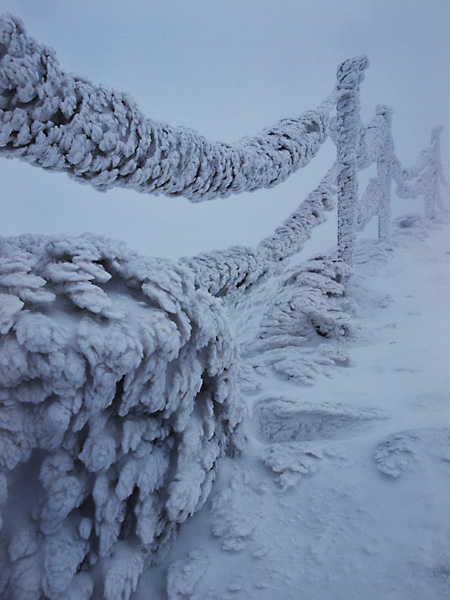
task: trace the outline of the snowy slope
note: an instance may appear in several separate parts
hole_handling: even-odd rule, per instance
[[[430,224],[417,217],[397,220],[391,248],[381,248],[372,240],[361,240],[357,249],[356,272],[347,295],[357,303],[353,340],[345,346],[349,361],[343,366],[321,366],[312,385],[298,385],[266,370],[264,375],[257,375],[259,389],[244,393],[252,415],[243,424],[246,440],[242,456],[222,459],[211,496],[204,508],[185,525],[164,563],[143,575],[133,600],[163,599],[310,600],[447,600],[450,583],[450,518],[447,505],[450,497],[450,381],[448,366],[450,351],[450,322],[448,304],[450,289],[450,240],[448,223]],[[254,327],[276,289],[276,282],[253,295],[237,331],[244,339],[247,331]],[[286,353],[297,351],[293,345]]]

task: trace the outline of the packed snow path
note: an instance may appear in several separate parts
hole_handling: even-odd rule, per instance
[[[155,600],[187,598],[194,600],[362,600],[447,600],[450,583],[450,518],[447,505],[450,494],[450,320],[448,301],[450,290],[450,229],[448,224],[428,224],[420,218],[406,218],[394,225],[393,251],[380,248],[372,241],[361,241],[356,249],[356,273],[349,294],[360,306],[353,323],[360,328],[358,339],[346,347],[350,361],[347,367],[327,367],[311,386],[292,385],[278,375],[260,378],[261,390],[247,393],[247,400],[254,412],[243,424],[248,439],[243,455],[233,460],[225,459],[207,505],[185,526],[165,563],[144,575],[133,600]],[[260,309],[269,301],[270,290],[259,297]],[[285,352],[296,358],[293,346]]]

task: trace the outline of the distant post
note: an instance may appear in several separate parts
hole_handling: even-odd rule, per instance
[[[393,153],[392,130],[392,109],[383,105],[379,105],[376,110],[376,114],[384,117],[386,124],[385,132],[386,132],[385,138],[381,146],[377,162],[377,177],[379,181],[381,192],[378,209],[378,226],[379,240],[388,243],[390,239],[391,205],[391,192],[392,170]]]
[[[440,144],[440,136],[444,126],[441,125],[434,128],[431,135],[431,155],[430,164],[427,170],[426,176],[425,193],[425,217],[428,219],[432,219],[436,216],[438,208],[441,206],[440,187],[441,171]]]

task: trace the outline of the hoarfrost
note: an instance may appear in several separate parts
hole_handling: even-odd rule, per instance
[[[14,513],[14,522],[4,522],[2,536],[8,550],[1,559],[5,600],[38,598],[86,600],[100,593],[106,600],[126,600],[135,588],[142,570],[154,560],[175,534],[179,524],[201,507],[209,495],[219,457],[230,444],[244,409],[238,401],[237,384],[240,361],[219,302],[203,290],[196,289],[191,271],[166,260],[144,258],[128,250],[123,244],[86,234],[80,238],[32,236],[5,239],[1,249],[0,275],[4,330],[0,366],[1,426],[0,430],[2,499],[5,510]],[[23,491],[26,502],[6,493],[13,480]],[[39,302],[33,292],[38,281]],[[17,530],[15,521],[28,524]]]
[[[176,127],[145,118],[128,95],[103,87],[98,87],[62,71],[54,52],[27,36],[22,23],[18,19],[5,15],[0,18],[0,43],[3,50],[0,62],[0,149],[4,156],[18,158],[53,171],[63,171],[81,182],[88,183],[103,191],[120,186],[147,193],[186,197],[192,201],[200,201],[276,185],[310,161],[326,138],[328,112],[322,108],[304,113],[296,119],[284,119],[252,138],[244,138],[233,144],[213,142],[186,128]]]

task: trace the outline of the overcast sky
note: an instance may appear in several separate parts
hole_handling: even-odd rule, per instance
[[[253,134],[285,117],[294,117],[317,106],[333,89],[337,64],[349,57],[366,54],[371,62],[362,86],[363,120],[372,118],[377,103],[389,104],[394,110],[393,130],[397,153],[406,167],[414,161],[419,151],[429,143],[431,129],[440,122],[446,126],[443,136],[444,158],[450,158],[450,0],[107,0],[0,0],[0,10],[21,17],[29,34],[56,50],[62,69],[131,94],[147,117],[193,128],[212,139],[228,142]],[[0,159],[2,234],[11,235],[28,232],[79,234],[87,230],[124,240],[137,251],[174,258],[237,244],[254,245],[273,230],[313,188],[334,160],[334,148],[329,140],[312,163],[276,188],[195,205],[186,200],[151,196],[118,189],[101,194],[60,174],[48,173],[16,161]]]

